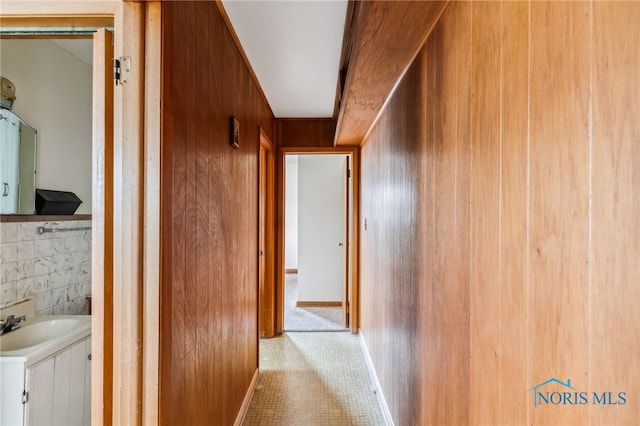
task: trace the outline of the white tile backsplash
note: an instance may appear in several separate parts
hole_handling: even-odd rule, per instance
[[[46,256],[50,256],[52,251],[51,246],[51,240],[46,240],[42,239],[44,240],[39,240],[35,241],[35,256],[37,257]],[[89,248],[86,249],[89,250]]]
[[[37,226],[37,222],[22,222],[18,224],[18,241],[24,241],[35,240]]]
[[[65,239],[63,238],[55,238],[49,241],[51,241],[51,253],[54,254],[64,254],[66,249]]]
[[[0,284],[0,297],[4,303],[5,300],[17,300],[16,282],[14,281],[12,282],[11,282]]]
[[[0,244],[18,241],[18,223],[2,223],[0,226]]]
[[[18,257],[18,249],[19,243],[14,242],[8,243],[2,242],[4,243],[0,243],[0,262],[3,263],[13,262],[17,261]]]
[[[49,284],[49,274],[47,273],[45,274],[36,276],[34,280],[34,294],[36,294],[44,292],[50,289]]]
[[[46,314],[82,314],[87,312],[88,306],[85,297],[91,294],[91,231],[73,231],[62,233],[48,233],[37,235],[36,227],[59,228],[91,227],[91,221],[53,222],[30,222],[14,223],[0,222],[0,305],[5,305],[27,297],[33,298],[36,303],[36,312],[41,315]]]
[[[34,274],[37,276],[45,274],[48,274],[50,271],[50,256],[46,257],[42,257],[34,259]]]
[[[34,294],[33,292],[35,279],[34,277],[30,277],[21,280],[17,282],[16,287],[17,299],[31,298]]]
[[[11,282],[16,282],[18,264],[15,262],[8,262],[6,263],[0,263],[0,284],[5,284]],[[0,301],[0,304],[4,304],[4,302]]]

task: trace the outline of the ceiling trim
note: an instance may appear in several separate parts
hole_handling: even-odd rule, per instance
[[[333,119],[337,121],[340,110],[341,103],[347,72],[347,70],[351,55],[353,30],[355,25],[355,17],[357,14],[357,10],[359,3],[354,0],[348,0],[343,37],[343,42],[341,51],[339,71],[336,90],[336,94],[334,104],[334,108]]]
[[[390,2],[359,2],[354,14],[355,19],[350,49],[351,55],[347,67],[346,79],[341,102],[334,142],[335,146],[354,145],[361,145],[369,131],[375,123],[395,88],[418,53],[448,4],[449,0],[442,1]]]
[[[24,28],[29,28],[33,29],[38,28],[42,29],[46,28],[50,29],[56,27],[68,29],[97,28],[102,28],[104,27],[113,28],[114,24],[113,16],[109,15],[88,15],[70,16],[58,15],[42,16],[20,15],[2,15],[0,18],[0,25],[4,30]]]

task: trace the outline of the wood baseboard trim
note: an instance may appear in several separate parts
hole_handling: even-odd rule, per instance
[[[365,341],[363,336],[361,332],[358,334],[359,338],[364,355],[366,364],[372,380],[375,387],[377,397],[381,407],[383,414],[384,419],[387,426],[395,426],[395,424],[392,417],[375,370],[372,359],[369,352]]]
[[[298,274],[298,269],[296,268],[292,269],[285,269],[285,274]]]
[[[259,369],[256,370],[239,411],[233,426],[240,426],[242,425],[257,386],[259,375]]]
[[[296,304],[297,307],[340,307],[342,306],[342,302],[338,301],[297,301]]]

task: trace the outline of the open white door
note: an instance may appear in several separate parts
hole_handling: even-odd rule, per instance
[[[345,166],[345,155],[300,155],[298,166],[298,230],[298,302],[307,306],[343,306],[346,278],[346,252],[347,248],[345,218],[346,201]]]

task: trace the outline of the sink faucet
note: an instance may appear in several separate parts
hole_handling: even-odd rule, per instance
[[[16,329],[21,328],[22,322],[26,320],[26,316],[24,315],[16,318],[15,315],[9,315],[4,322],[0,321],[0,336]]]

